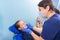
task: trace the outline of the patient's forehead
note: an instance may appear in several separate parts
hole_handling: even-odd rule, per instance
[[[19,25],[20,23],[20,25],[24,23],[23,19],[22,21],[21,19],[18,23]]]

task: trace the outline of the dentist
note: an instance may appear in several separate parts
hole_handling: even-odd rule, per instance
[[[34,27],[28,27],[28,29],[24,28],[23,29],[24,32],[31,34],[34,39],[37,40],[60,40],[60,11],[56,9],[52,1],[53,0],[41,0],[43,1],[39,2],[38,6],[39,10],[44,17],[45,18],[49,19],[48,20],[44,22],[42,31],[40,28]],[[37,36],[33,31],[29,30],[32,29],[38,32],[39,34],[40,32],[40,36]]]

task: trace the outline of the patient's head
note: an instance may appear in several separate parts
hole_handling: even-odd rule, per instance
[[[26,23],[24,21],[20,20],[18,20],[15,24],[15,25],[18,30],[22,30],[22,28],[27,28]]]

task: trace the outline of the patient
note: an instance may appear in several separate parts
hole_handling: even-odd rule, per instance
[[[20,31],[23,35],[24,40],[34,40],[32,36],[30,34],[26,34],[28,33],[22,31],[23,28],[29,28],[27,27],[32,25],[28,24],[27,25],[24,21],[20,20],[18,20],[15,24],[15,28]],[[35,31],[31,29],[33,32],[39,36],[41,35]],[[33,27],[34,26],[32,26],[32,27]]]
[[[15,25],[17,29],[22,31],[22,28],[27,28],[27,24],[22,20],[18,20],[15,24]]]

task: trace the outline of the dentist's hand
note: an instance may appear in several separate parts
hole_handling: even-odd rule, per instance
[[[43,18],[39,16],[38,16],[36,20],[36,27],[41,27],[43,23]]]
[[[31,34],[33,31],[27,28],[23,28],[22,31],[27,33]]]
[[[41,23],[43,22],[43,18],[39,16],[38,16],[36,20],[36,22],[40,24]]]
[[[33,29],[33,26],[31,24],[27,24],[27,26],[29,29]]]

